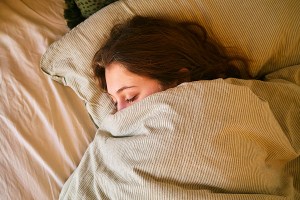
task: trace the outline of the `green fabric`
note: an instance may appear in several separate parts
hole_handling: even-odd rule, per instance
[[[81,22],[85,20],[85,19],[82,15],[74,0],[65,0],[66,7],[64,11],[64,18],[66,19],[68,27],[72,29],[74,27],[80,23]]]
[[[76,5],[77,5],[80,10],[82,15],[86,18],[88,17],[103,7],[117,0],[75,0]]]
[[[66,6],[66,8],[64,12],[64,16],[67,21],[67,24],[69,28],[73,28],[83,21],[91,15],[99,10],[104,7],[118,0],[65,0]]]

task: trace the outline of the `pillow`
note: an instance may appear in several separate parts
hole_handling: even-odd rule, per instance
[[[125,0],[118,1],[98,11],[59,40],[51,45],[43,56],[41,62],[41,67],[43,71],[49,75],[52,79],[72,88],[85,102],[89,112],[96,125],[100,125],[103,118],[99,111],[104,108],[109,113],[113,107],[108,97],[100,91],[93,77],[93,73],[91,67],[91,62],[95,53],[101,46],[108,36],[112,27],[116,24],[124,21],[135,15],[150,16],[160,17],[180,21],[192,21],[202,24],[212,36],[228,47],[234,47],[250,59],[250,73],[254,76],[263,76],[271,72],[293,65],[300,63],[300,1],[296,0],[283,1],[279,0],[247,1],[223,0],[225,1],[195,0],[178,1],[176,0]]]

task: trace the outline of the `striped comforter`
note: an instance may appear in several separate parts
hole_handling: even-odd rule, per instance
[[[65,184],[60,195],[60,199],[293,199],[299,198],[300,178],[300,65],[286,68],[268,75],[264,81],[231,79],[224,80],[202,81],[182,84],[177,87],[152,95],[141,101],[119,112],[103,112],[103,120],[93,141],[86,152],[80,164]]]

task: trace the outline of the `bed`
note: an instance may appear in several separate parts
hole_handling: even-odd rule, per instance
[[[64,18],[65,1],[38,1],[31,0],[15,1],[0,1],[0,80],[1,94],[0,147],[1,151],[0,164],[0,199],[210,199],[300,199],[300,35],[300,4],[298,0],[246,2],[241,3],[231,0],[214,3],[208,0],[196,1],[159,0],[155,1],[129,0],[117,1],[100,10],[70,31]],[[137,14],[168,18],[175,20],[201,23],[225,45],[237,47],[251,60],[250,73],[261,80],[221,79],[184,84],[160,94],[154,95],[124,111],[115,113],[111,100],[97,86],[89,66],[93,55],[107,36],[112,26]],[[199,106],[193,107],[200,95]]]
[[[0,180],[0,199],[56,199],[65,180],[76,166],[94,135],[96,130],[94,125],[90,120],[83,103],[72,90],[63,87],[55,82],[51,81],[43,74],[39,64],[41,56],[49,45],[69,30],[63,17],[64,7],[64,1],[31,1],[0,1],[0,60],[1,113],[0,128],[1,132],[0,147],[1,151]]]

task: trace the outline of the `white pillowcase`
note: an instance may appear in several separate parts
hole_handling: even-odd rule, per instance
[[[170,19],[180,21],[191,21],[199,23],[205,27],[211,35],[221,42],[224,46],[235,48],[250,59],[250,73],[254,76],[262,76],[291,65],[300,64],[300,0],[294,0],[284,1],[280,0],[246,1],[227,0],[221,1],[199,0],[187,0],[183,1],[173,0],[122,0],[114,3],[97,12],[60,39],[51,45],[42,58],[41,63],[42,70],[49,75],[53,79],[71,88],[85,101],[88,111],[95,123],[98,127],[103,118],[101,109],[112,110],[112,105],[108,97],[100,91],[93,76],[91,65],[92,58],[96,52],[106,40],[112,27],[116,24],[124,21],[135,15],[152,16]]]

